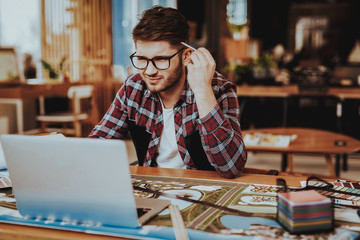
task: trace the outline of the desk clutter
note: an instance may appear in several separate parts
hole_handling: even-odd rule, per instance
[[[3,188],[8,188],[12,187],[11,181],[9,175],[10,174],[6,171],[0,171],[0,189]]]
[[[339,206],[355,208],[360,208],[360,186],[359,182],[351,182],[340,180],[335,181],[337,182],[331,183],[315,177],[310,177],[306,182],[305,189],[312,189],[316,190],[321,194],[330,198],[335,206]]]
[[[235,214],[215,208],[177,199],[171,199],[173,205],[178,205],[189,239],[221,239],[225,236],[227,240],[261,237],[265,239],[340,239],[345,236],[349,239],[355,239],[360,236],[360,231],[350,230],[344,228],[352,223],[346,223],[345,226],[336,224],[333,230],[302,235],[290,233],[276,221],[278,186],[256,184],[181,178],[132,175],[132,182],[134,187],[147,188],[168,194],[179,195],[197,201],[207,202],[246,212],[246,215]],[[121,229],[108,226],[91,226],[69,221],[49,221],[43,218],[35,219],[29,219],[19,216],[15,210],[2,204],[0,208],[0,222],[21,224],[40,227],[55,228],[72,231],[91,232],[102,235],[126,236],[134,238],[175,239],[174,231],[170,215],[171,211],[166,209],[144,226],[138,229]],[[166,198],[154,193],[135,190],[134,195],[138,197],[157,198]],[[7,200],[13,199],[14,195],[8,195]]]
[[[297,135],[281,135],[268,133],[256,132],[255,133],[251,133],[245,134],[244,138],[244,142],[246,146],[255,146],[272,147],[287,148],[291,142],[297,138]]]
[[[350,222],[360,224],[360,186],[359,182],[351,182],[342,180],[338,180],[333,183],[328,182],[315,176],[307,178],[307,181],[302,183],[303,188],[299,189],[287,189],[286,182],[282,179],[278,179],[278,185],[283,185],[278,196],[277,221],[291,233],[309,233],[315,231],[327,231],[334,228],[334,220]]]

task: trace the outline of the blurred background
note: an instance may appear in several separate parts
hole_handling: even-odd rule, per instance
[[[359,87],[360,61],[360,28],[356,25],[360,24],[360,2],[355,0],[277,0],[273,1],[261,0],[136,0],[66,0],[60,1],[38,0],[0,0],[0,47],[15,47],[21,81],[25,82],[27,78],[49,79],[49,69],[44,68],[43,60],[53,66],[57,66],[65,58],[61,71],[62,77],[65,73],[71,82],[89,82],[96,85],[98,113],[98,118],[103,115],[113,98],[118,86],[133,70],[128,57],[135,49],[131,37],[131,30],[137,22],[140,13],[154,5],[160,5],[178,8],[189,20],[191,31],[191,44],[197,47],[204,46],[210,50],[217,62],[217,70],[238,84],[263,85],[277,85],[298,84],[322,91],[328,86]],[[342,115],[341,124],[333,113],[335,101],[331,99],[290,99],[289,103],[288,124],[301,124],[333,130],[340,130],[355,137],[360,138],[359,115],[359,102],[352,99],[346,99],[342,104]],[[269,99],[256,98],[248,100],[243,110],[242,127],[247,128],[282,124],[282,99],[273,98]],[[34,121],[29,120],[26,126],[27,130],[37,126]],[[10,120],[10,132],[15,131],[17,125]]]

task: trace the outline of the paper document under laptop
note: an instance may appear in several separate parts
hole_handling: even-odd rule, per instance
[[[136,205],[131,182],[125,143],[120,140],[90,139],[82,138],[62,138],[15,135],[2,135],[1,140],[19,212],[24,216],[61,220],[85,222],[95,224],[101,224],[125,227],[138,227],[150,218],[158,213],[169,205],[171,201],[156,199],[140,199],[141,208],[149,210],[138,219]]]

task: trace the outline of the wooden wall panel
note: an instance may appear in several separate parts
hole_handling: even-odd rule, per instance
[[[96,100],[100,116],[93,120],[95,124],[98,120],[107,109],[113,99],[111,65],[112,67],[112,21],[111,0],[66,0],[60,1],[46,0],[42,0],[42,58],[56,67],[64,56],[68,57],[63,67],[70,73],[71,82],[93,83],[96,87]]]

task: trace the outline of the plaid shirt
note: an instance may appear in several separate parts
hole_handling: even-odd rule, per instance
[[[178,102],[173,109],[175,118],[175,129],[178,148],[185,165],[189,169],[196,169],[195,165],[188,152],[185,145],[184,138],[198,131],[200,135],[203,148],[210,163],[223,177],[232,178],[238,175],[242,170],[247,160],[247,156],[241,133],[240,122],[240,110],[237,98],[235,86],[216,71],[212,81],[212,87],[218,103],[205,117],[199,119],[199,115],[194,95],[187,82]],[[94,128],[88,137],[101,138],[122,139],[126,137],[128,133],[128,121],[133,121],[136,125],[145,127],[147,132],[152,136],[147,151],[144,163],[144,166],[150,166],[152,160],[156,160],[158,146],[163,128],[163,119],[161,103],[157,95],[149,91],[146,86],[140,75],[130,75],[123,86],[120,89],[113,102],[101,121]]]

